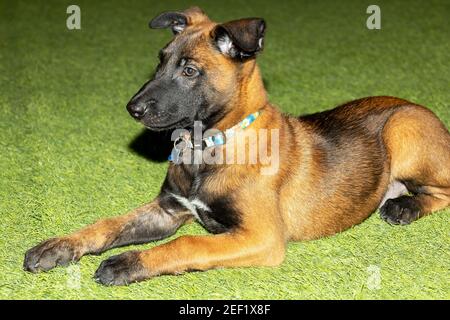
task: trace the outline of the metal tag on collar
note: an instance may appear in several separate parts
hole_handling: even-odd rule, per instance
[[[191,135],[189,134],[180,134],[180,135],[174,142],[174,148],[176,148],[182,151],[188,148],[192,149],[193,147],[193,145],[191,141]]]
[[[174,147],[171,152],[171,153],[167,159],[175,164],[180,164],[182,159],[181,150]]]
[[[183,151],[187,149],[193,149],[193,145],[190,139],[191,135],[189,134],[180,134],[180,135],[174,142],[174,146],[172,149],[171,153],[168,158],[168,160],[176,164],[182,163],[181,162],[183,154]]]

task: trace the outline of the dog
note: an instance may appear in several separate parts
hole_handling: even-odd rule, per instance
[[[95,280],[104,285],[124,285],[162,275],[226,267],[277,266],[284,261],[287,241],[308,240],[333,235],[361,222],[379,208],[381,218],[392,224],[404,225],[450,205],[450,135],[448,129],[429,109],[402,99],[388,96],[369,97],[346,103],[331,110],[298,117],[283,114],[269,102],[255,57],[263,50],[266,22],[259,18],[247,18],[220,24],[212,21],[197,7],[178,12],[163,12],[150,22],[151,29],[170,28],[175,36],[159,53],[160,62],[152,79],[143,86],[127,105],[130,115],[152,131],[186,129],[185,134],[180,136],[185,148],[179,148],[176,142],[173,156],[184,159],[191,149],[192,127],[199,121],[201,132],[214,128],[221,132],[237,127],[241,133],[250,130],[277,130],[279,143],[279,166],[274,174],[261,174],[261,162],[206,164],[172,160],[160,192],[155,200],[125,215],[102,220],[70,235],[47,240],[27,251],[23,269],[32,272],[44,271],[76,261],[86,254],[99,254],[111,248],[159,240],[171,236],[185,223],[196,220],[209,231],[208,235],[183,236],[145,251],[129,251],[109,258],[101,263],[94,276]],[[236,138],[226,134],[226,140],[208,145],[208,140],[194,141],[194,150],[212,149],[219,154]],[[249,140],[243,144],[247,152],[255,143]]]

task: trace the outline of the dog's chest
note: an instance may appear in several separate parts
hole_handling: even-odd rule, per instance
[[[240,216],[233,203],[232,195],[220,195],[220,190],[209,191],[204,186],[205,179],[211,179],[211,175],[216,173],[204,170],[198,170],[188,169],[180,167],[169,173],[163,186],[163,190],[170,199],[173,206],[189,210],[199,223],[201,223],[210,233],[221,233],[226,232],[238,226],[240,222]]]

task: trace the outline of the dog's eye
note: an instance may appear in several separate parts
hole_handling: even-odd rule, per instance
[[[185,67],[184,67],[183,71],[183,75],[188,77],[192,77],[198,74],[198,72],[195,68],[187,66]]]

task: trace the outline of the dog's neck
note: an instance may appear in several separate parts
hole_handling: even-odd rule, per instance
[[[213,127],[222,131],[231,127],[238,123],[247,116],[263,108],[268,102],[266,92],[259,68],[254,59],[243,63],[241,71],[239,76],[241,77],[239,80],[240,86],[237,91],[237,93],[223,109],[228,110],[228,111],[224,117],[213,126]]]

